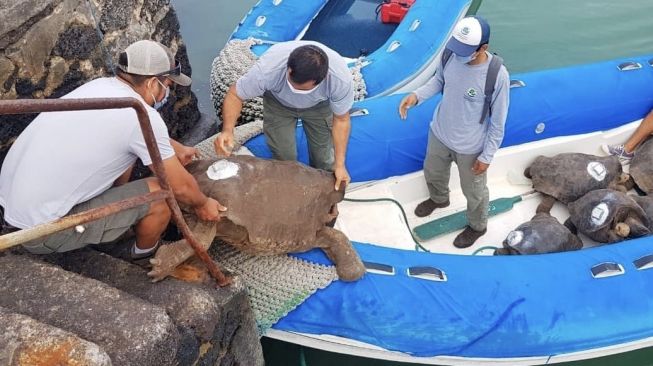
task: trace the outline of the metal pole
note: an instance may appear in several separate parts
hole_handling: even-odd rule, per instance
[[[185,221],[170,188],[147,112],[139,100],[132,98],[90,98],[86,99],[76,99],[10,100],[0,101],[0,114],[18,114],[63,111],[129,108],[135,109],[148,150],[152,160],[154,172],[163,191],[171,192],[165,199],[172,212],[172,216],[188,243],[192,247],[196,254],[206,265],[210,273],[216,280],[219,286],[224,286],[231,283],[230,279],[225,276],[210,257],[206,251],[195,239]]]
[[[145,195],[131,198],[111,203],[105,206],[88,210],[84,212],[67,216],[51,222],[46,223],[27,229],[20,230],[12,233],[0,236],[0,250],[2,250],[48,235],[110,215],[128,209],[147,203],[168,198],[170,193],[162,190],[160,191],[152,192]]]
[[[216,280],[219,286],[225,286],[231,283],[231,280],[225,276],[210,257],[205,249],[197,241],[184,219],[181,211],[176,201],[173,196],[169,196],[166,200],[171,210],[173,220],[174,220],[187,242],[193,249],[196,254],[205,264],[210,273]],[[163,190],[171,191],[160,153],[156,144],[156,140],[146,111],[138,101],[139,108],[135,108],[141,126],[141,130],[149,152],[152,163],[152,168],[159,180],[159,184]]]

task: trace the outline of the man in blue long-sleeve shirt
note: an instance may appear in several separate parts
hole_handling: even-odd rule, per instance
[[[451,38],[445,47],[453,53],[443,65],[441,61],[436,69],[436,73],[427,83],[404,98],[399,107],[400,117],[405,118],[409,108],[441,92],[444,96],[434,113],[429,135],[427,153],[424,165],[424,173],[430,195],[429,199],[419,204],[414,213],[420,217],[428,216],[437,208],[447,207],[449,203],[449,182],[451,163],[455,161],[458,167],[462,190],[467,200],[467,216],[469,224],[455,239],[454,245],[459,248],[469,247],[487,231],[487,218],[489,199],[486,172],[496,151],[502,143],[509,102],[509,76],[505,66],[500,67],[489,106],[489,112],[483,120],[485,97],[484,92],[489,67],[494,56],[487,51],[490,32],[489,24],[482,18],[474,16],[462,19],[455,27]]]

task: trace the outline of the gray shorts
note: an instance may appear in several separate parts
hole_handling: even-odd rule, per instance
[[[36,254],[47,254],[55,252],[65,252],[81,248],[89,244],[97,244],[115,241],[148,213],[150,203],[139,206],[83,224],[84,230],[81,234],[72,228],[38,239],[22,244],[29,251]],[[79,203],[70,210],[67,215],[78,213],[125,199],[146,194],[150,191],[145,178],[116,187],[111,188],[99,195],[85,202]]]

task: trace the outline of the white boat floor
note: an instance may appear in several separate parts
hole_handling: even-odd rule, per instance
[[[346,198],[357,199],[370,199],[387,198],[395,200],[404,208],[408,221],[407,225],[397,204],[389,202],[343,202],[339,204],[339,216],[335,226],[348,236],[350,240],[406,250],[415,250],[416,246],[408,229],[430,221],[466,209],[466,201],[460,189],[457,167],[453,164],[450,185],[450,207],[436,210],[431,216],[423,218],[416,217],[414,210],[417,205],[428,197],[428,192],[422,171],[376,181],[353,185],[347,190]],[[551,156],[565,152],[579,152],[597,155],[605,155],[600,148],[601,144],[609,144],[620,143],[626,140],[638,125],[640,121],[636,121],[612,130],[581,135],[555,138],[502,149],[498,151],[488,173],[488,184],[491,200],[525,194],[532,191],[531,181],[523,177],[523,171],[539,155]],[[487,233],[471,247],[464,249],[454,248],[453,241],[460,230],[419,243],[431,252],[453,254],[472,254],[483,246],[500,247],[510,231],[533,217],[537,206],[541,200],[541,195],[537,193],[525,195],[522,202],[516,203],[512,210],[489,218]],[[562,223],[568,218],[569,213],[565,205],[557,202],[550,213]],[[590,239],[579,235],[586,248],[597,244]],[[494,250],[482,250],[478,255],[491,255]]]

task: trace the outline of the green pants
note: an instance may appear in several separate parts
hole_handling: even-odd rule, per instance
[[[462,191],[467,201],[467,217],[470,227],[477,231],[485,230],[487,225],[489,202],[489,192],[487,186],[487,172],[476,176],[471,169],[479,154],[460,154],[450,149],[439,141],[434,135],[430,130],[426,158],[424,162],[424,173],[431,199],[435,202],[442,203],[449,200],[449,185],[451,162],[457,163]]]
[[[304,129],[308,142],[310,166],[320,169],[331,171],[334,161],[334,152],[332,140],[332,133],[333,113],[327,100],[312,107],[303,109],[286,107],[279,102],[270,92],[266,92],[263,97],[264,115],[264,132],[267,144],[273,154],[274,159],[281,160],[297,160],[296,129],[298,119],[302,120]]]
[[[76,231],[74,227],[22,244],[29,251],[36,254],[49,254],[55,252],[64,252],[82,248],[89,244],[95,244],[111,242],[117,239],[147,214],[151,205],[147,203],[90,222],[82,225],[85,230],[81,233]],[[78,204],[71,209],[66,215],[79,213],[125,199],[150,193],[146,180],[142,179],[112,188],[89,200]]]

